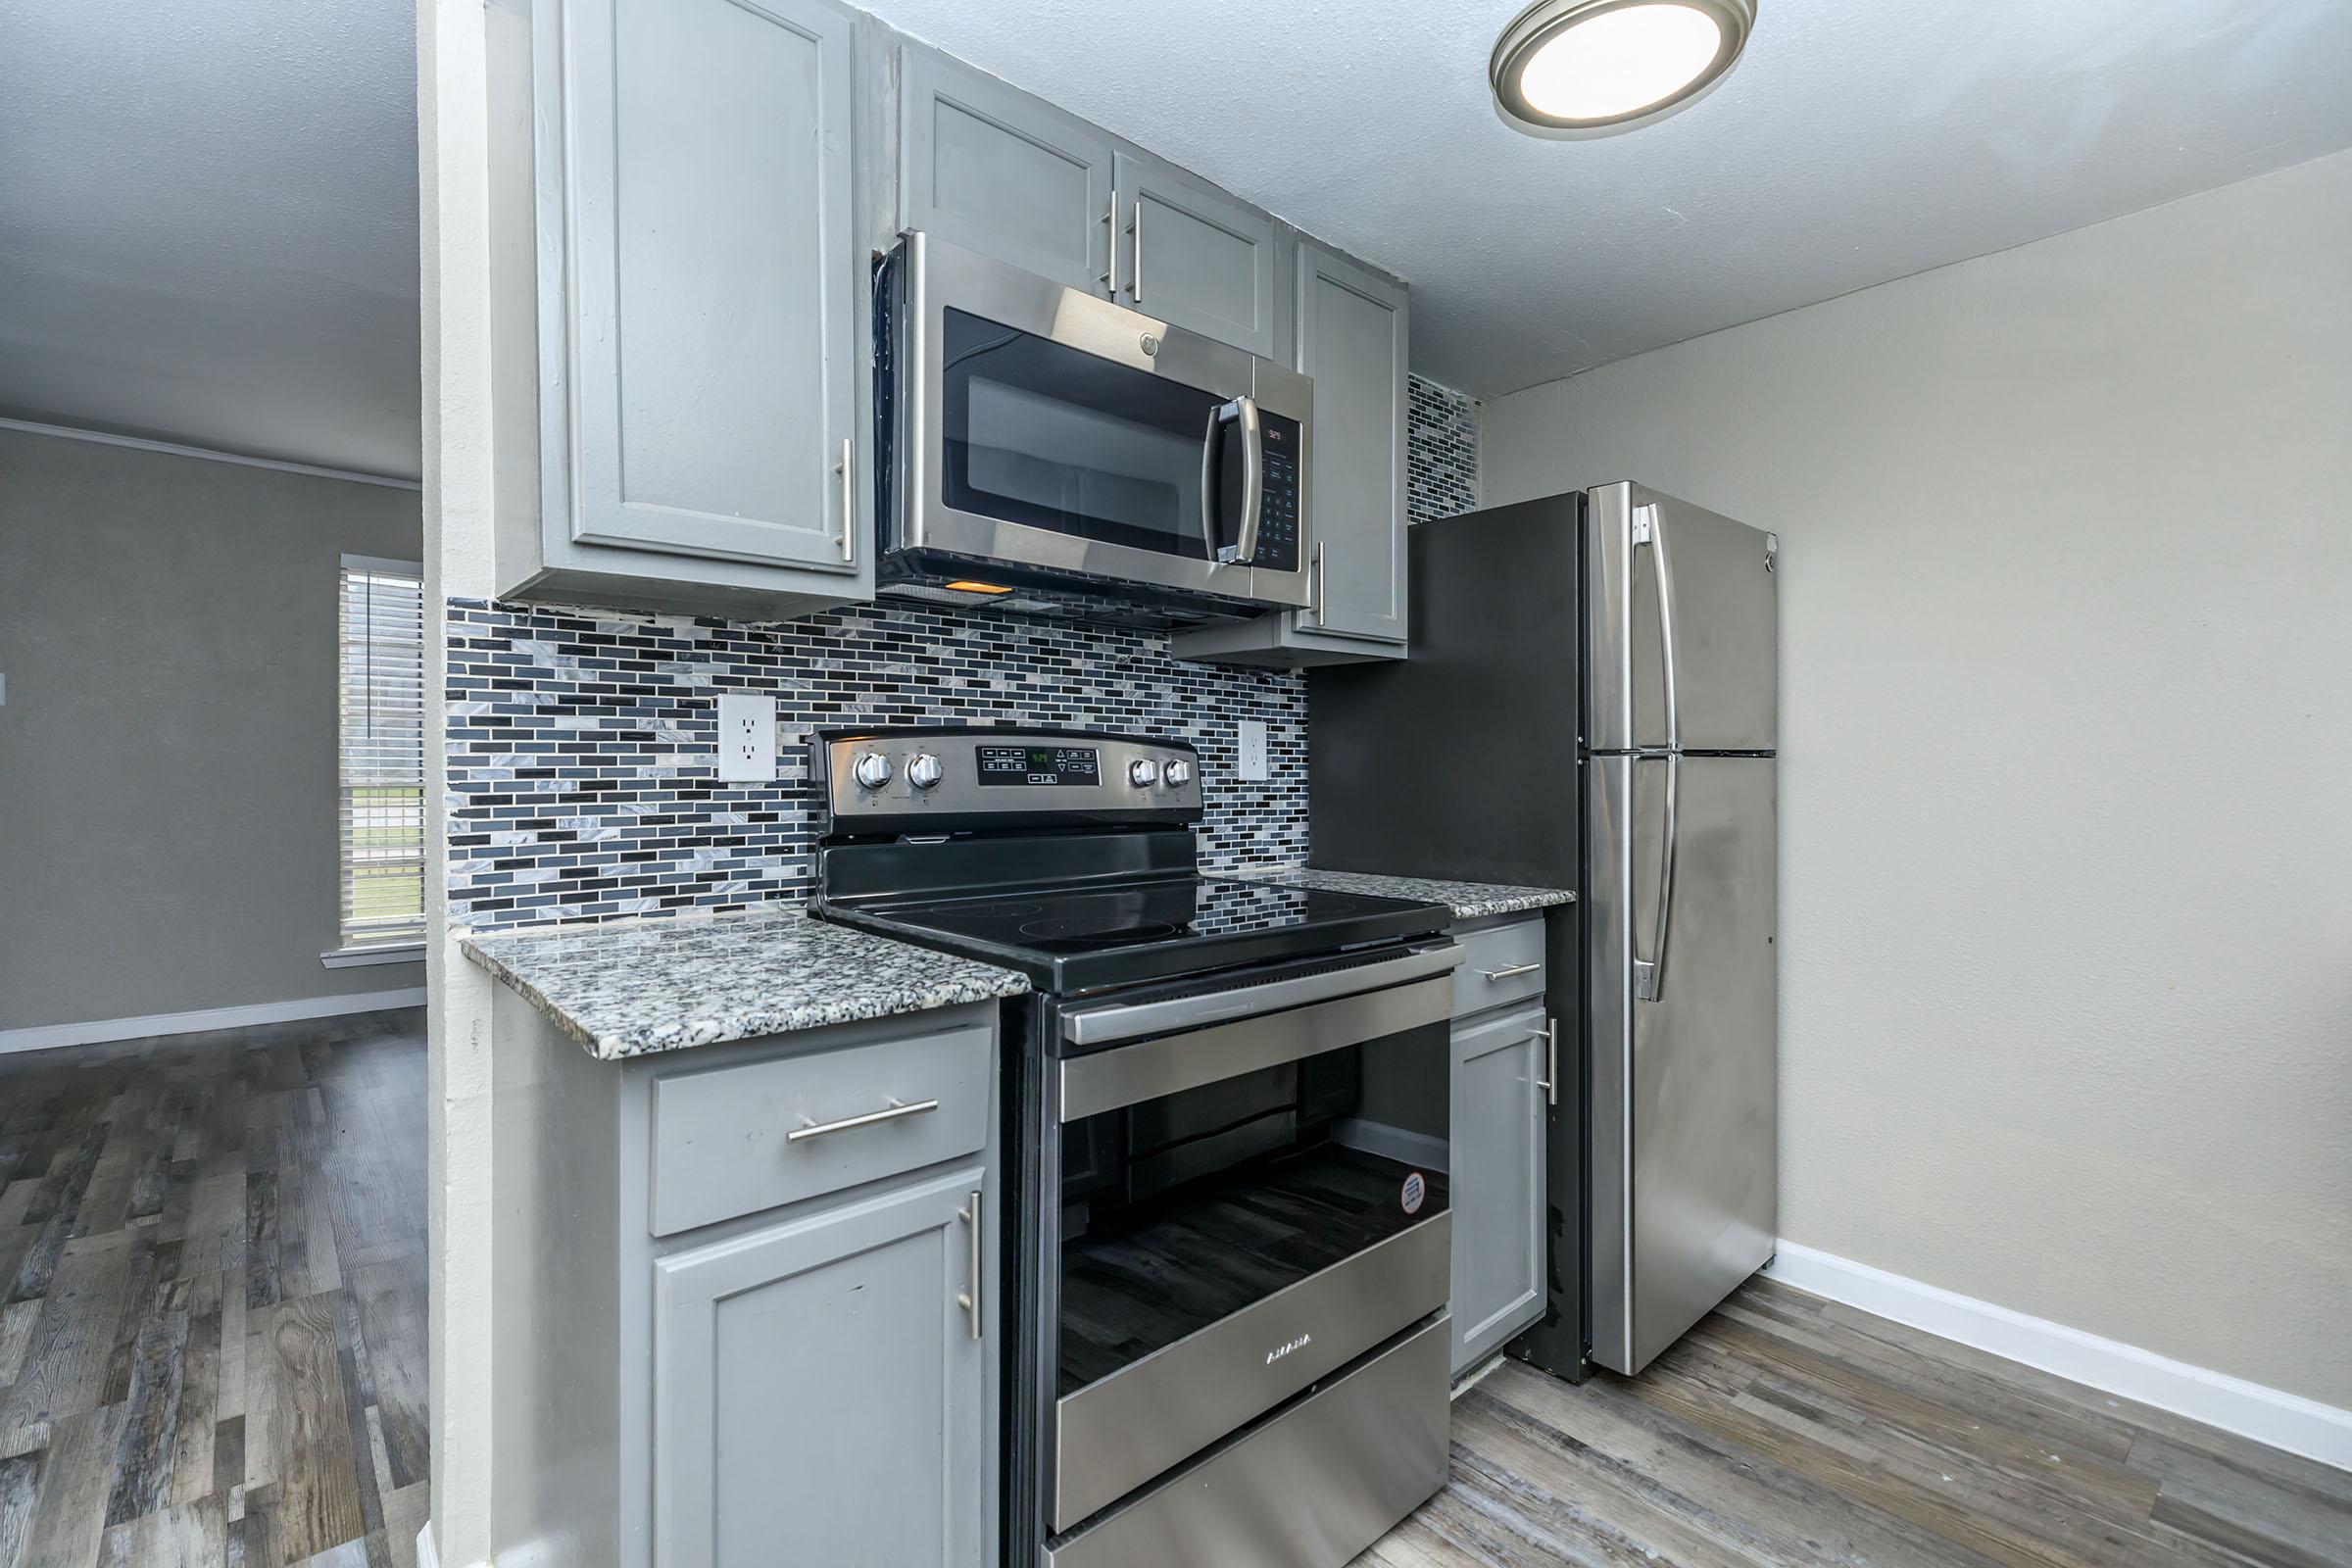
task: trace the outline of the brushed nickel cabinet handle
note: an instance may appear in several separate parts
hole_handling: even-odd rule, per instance
[[[826,1123],[804,1122],[803,1126],[787,1133],[787,1144],[840,1132],[873,1126],[937,1110],[940,1102],[936,1099],[910,1103],[900,1102],[894,1098],[889,1100],[887,1108]]]
[[[1127,231],[1132,235],[1131,257],[1131,272],[1128,286],[1133,304],[1140,306],[1144,299],[1142,288],[1142,258],[1144,238],[1141,219],[1143,204],[1140,196],[1133,206],[1133,215]]]
[[[856,514],[853,474],[853,438],[845,437],[842,444],[842,457],[837,468],[842,477],[843,532],[842,549],[844,562],[855,563]]]
[[[1116,261],[1118,232],[1116,218],[1119,202],[1115,184],[1110,191],[1109,205],[1102,220],[1106,230],[1106,270],[1099,275],[1109,296],[1114,299],[1118,290],[1116,279]]]
[[[1537,1083],[1537,1087],[1545,1092],[1549,1105],[1556,1107],[1558,1103],[1557,1038],[1556,1018],[1548,1018],[1544,1029],[1530,1036],[1530,1040],[1541,1040],[1546,1043],[1546,1077]]]
[[[1487,981],[1497,981],[1539,971],[1543,966],[1542,961],[1537,961],[1504,966],[1494,969],[1483,969],[1479,971]]]
[[[969,1195],[968,1206],[958,1208],[957,1215],[970,1226],[970,1240],[967,1290],[957,1297],[957,1302],[969,1313],[970,1337],[976,1341],[983,1337],[982,1300],[984,1266],[984,1240],[981,1228],[983,1194],[976,1190]]]

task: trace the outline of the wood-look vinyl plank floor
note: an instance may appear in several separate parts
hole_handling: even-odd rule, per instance
[[[0,1568],[414,1568],[414,1540],[426,1515],[425,1053],[422,1012],[412,1010],[0,1056]]]
[[[421,1014],[412,1011],[0,1057],[0,1568],[415,1568],[413,1542],[428,1513],[424,1046]],[[1642,1376],[1571,1387],[1508,1361],[1455,1401],[1452,1483],[1358,1560],[1368,1568],[2352,1568],[2352,1476],[1764,1281],[1744,1288]]]
[[[1750,1283],[1636,1379],[1603,1374],[1574,1388],[1508,1360],[1455,1401],[1452,1483],[1358,1560],[1357,1568],[2352,1568],[2352,1475],[1761,1280]]]

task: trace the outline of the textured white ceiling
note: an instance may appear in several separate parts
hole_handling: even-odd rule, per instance
[[[2105,219],[2352,145],[2352,0],[1762,0],[1747,55],[1721,89],[1685,114],[1614,139],[1542,142],[1504,128],[1491,108],[1485,70],[1495,35],[1525,0],[871,0],[878,14],[1005,78],[1048,97],[1409,278],[1415,291],[1413,359],[1417,369],[1481,395],[1494,395],[1674,341]]]
[[[1682,117],[1607,141],[1541,143],[1503,128],[1486,97],[1486,55],[1519,0],[876,0],[887,19],[1182,163],[1413,281],[1417,368],[1488,396],[1695,334],[2096,220],[2352,145],[2352,0],[1764,0],[1749,54],[1724,88]],[[399,0],[185,0],[147,6],[0,0],[0,413],[409,477],[418,472],[414,10]]]
[[[401,0],[172,0],[168,5],[80,0],[0,0],[0,414],[399,476],[418,473],[417,236],[414,6]]]

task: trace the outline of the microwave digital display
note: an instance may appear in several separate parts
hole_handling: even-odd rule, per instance
[[[977,748],[977,778],[981,785],[1038,786],[1094,785],[1100,783],[1099,753],[1093,748],[984,745]]]

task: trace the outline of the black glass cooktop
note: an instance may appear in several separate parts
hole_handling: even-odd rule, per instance
[[[1044,989],[1065,993],[1344,948],[1360,943],[1438,931],[1450,917],[1444,906],[1208,877],[1178,877],[1080,889],[1054,888],[864,906],[853,910],[828,909],[828,916],[1025,971]]]

